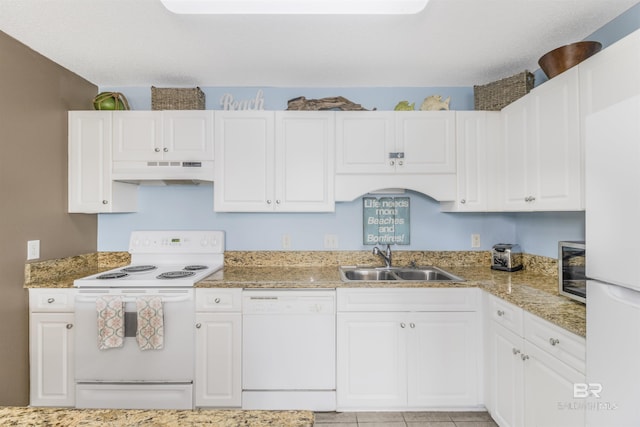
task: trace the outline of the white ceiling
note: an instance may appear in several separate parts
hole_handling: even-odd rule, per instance
[[[281,15],[243,16],[175,15],[165,9],[158,0],[0,0],[0,29],[33,49],[99,86],[196,86],[242,87],[246,86],[299,87],[392,87],[469,86],[486,83],[527,70],[536,70],[539,56],[556,47],[583,39],[640,1],[636,0],[432,0],[420,14],[407,16],[301,16]]]

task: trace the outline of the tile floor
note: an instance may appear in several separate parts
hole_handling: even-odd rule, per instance
[[[315,427],[498,427],[487,412],[339,412],[315,412]]]

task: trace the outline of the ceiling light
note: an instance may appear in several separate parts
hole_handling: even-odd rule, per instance
[[[423,10],[429,0],[161,0],[162,4],[171,12],[181,14],[314,14],[318,15],[327,14],[414,14]]]

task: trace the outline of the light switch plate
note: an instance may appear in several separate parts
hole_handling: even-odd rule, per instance
[[[28,241],[27,248],[27,260],[31,260],[40,258],[40,240],[30,240],[32,241]]]

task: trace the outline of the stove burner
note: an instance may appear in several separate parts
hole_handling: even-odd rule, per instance
[[[188,277],[189,277],[196,274],[195,273],[191,271],[187,271],[181,270],[183,271],[171,271],[163,273],[155,277],[158,279],[176,279]]]
[[[124,272],[114,272],[110,273],[107,273],[97,276],[97,279],[102,279],[100,280],[107,279],[115,279],[122,278],[128,276],[128,274]]]
[[[208,267],[204,265],[189,265],[183,268],[186,271],[195,271],[207,269]]]
[[[157,268],[156,266],[152,265],[132,265],[121,269],[121,271],[131,273],[144,272],[153,270]]]

